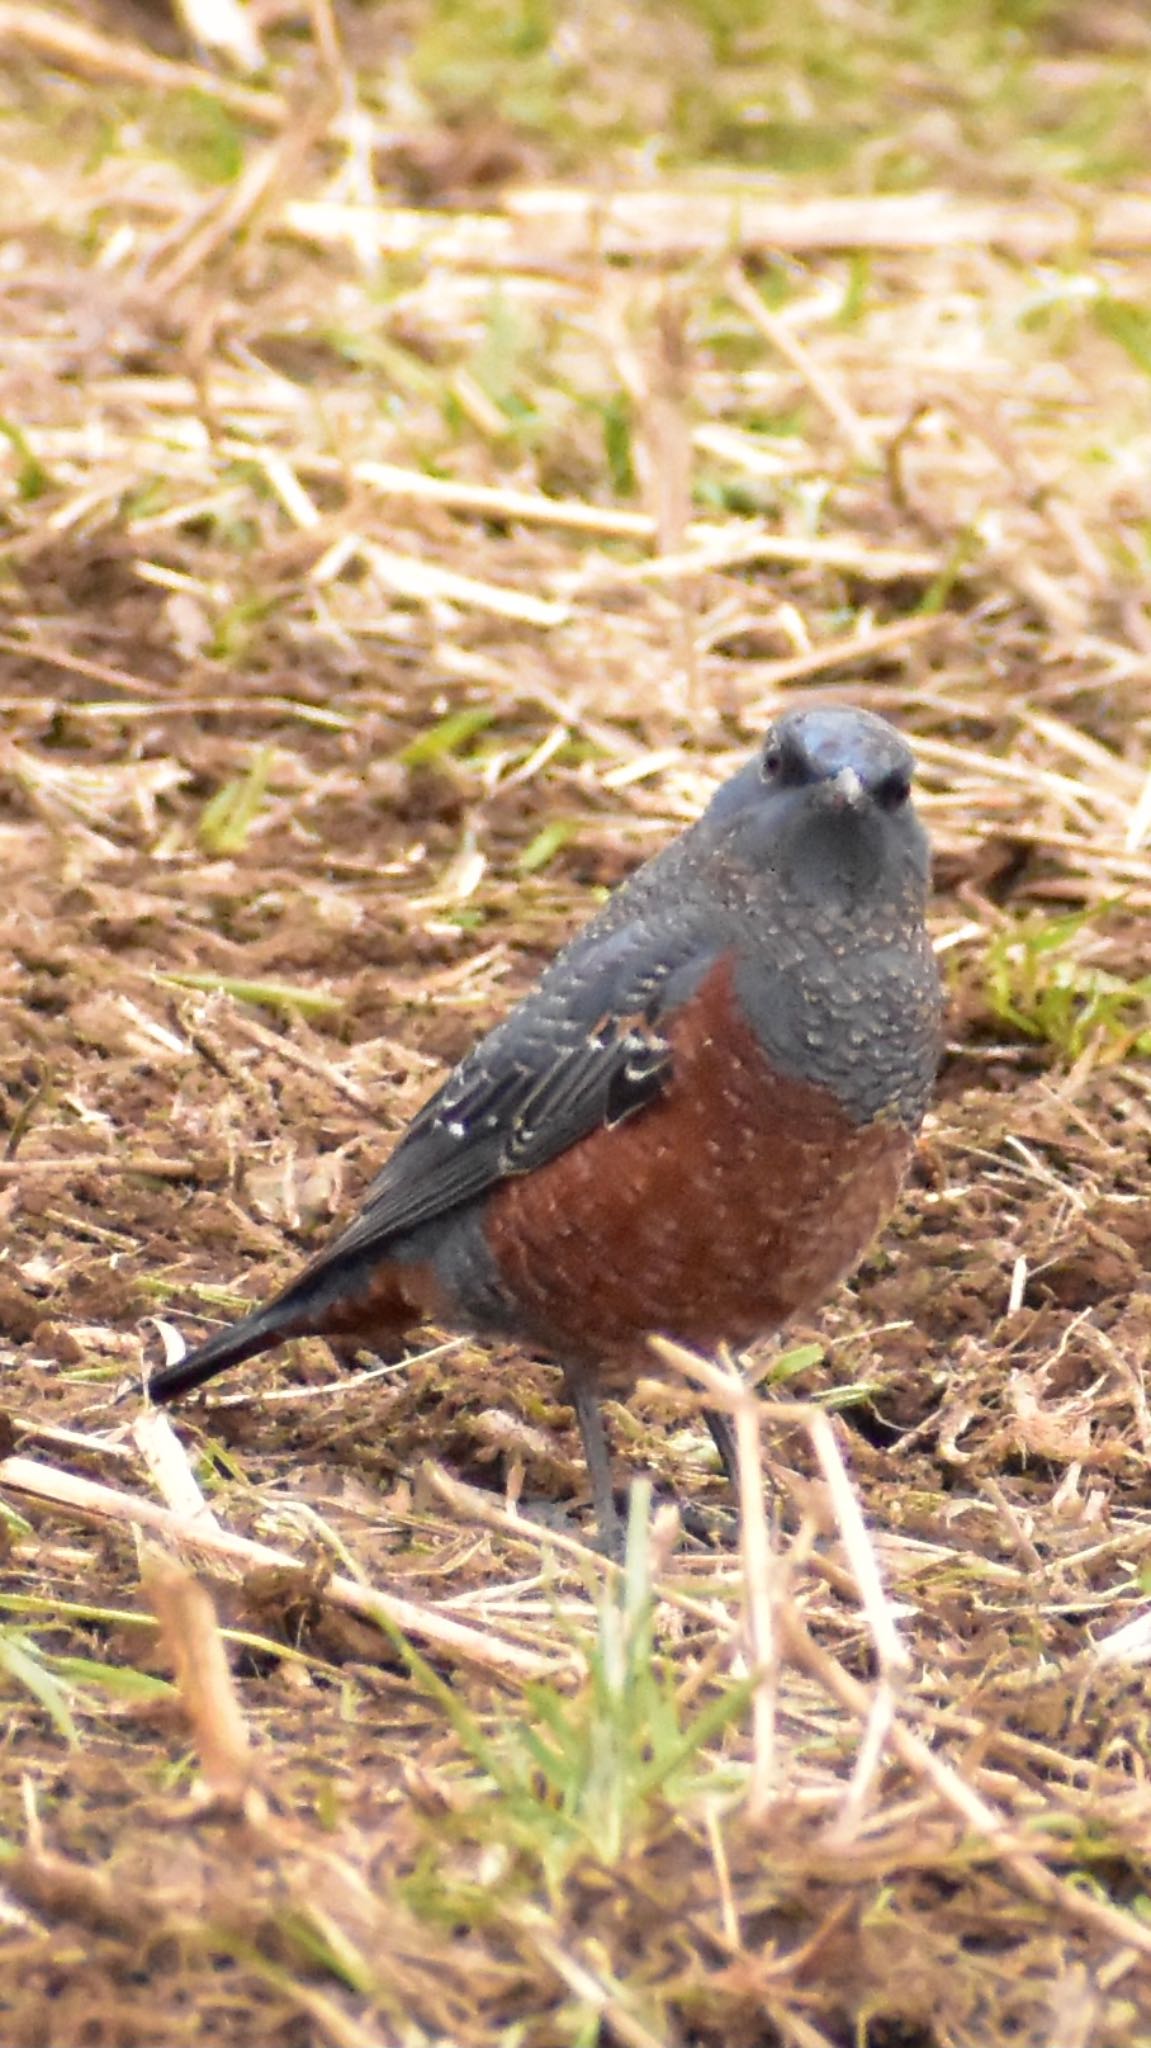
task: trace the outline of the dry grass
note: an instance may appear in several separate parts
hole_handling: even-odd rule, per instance
[[[4,858],[0,1317],[8,1422],[0,1470],[0,1674],[10,1721],[0,1772],[0,2006],[5,2044],[692,2044],[741,2048],[1107,2048],[1151,2033],[1148,1452],[1151,800],[1148,202],[1128,181],[1145,141],[1151,41],[1136,9],[846,5],[765,31],[768,10],[723,5],[519,12],[457,7],[183,10],[189,30],[107,4],[81,12],[1,7],[0,842]],[[454,1341],[382,1371],[339,1373],[319,1344],[237,1378],[171,1432],[109,1398],[181,1331],[190,1338],[286,1273],[365,1183],[395,1129],[594,900],[699,806],[775,709],[814,688],[882,708],[914,734],[939,865],[934,928],[954,985],[951,1049],[911,1187],[879,1250],[790,1353],[752,1359],[757,1397],[705,1360],[616,1413],[615,1437],[639,1484],[623,1571],[519,1505],[583,1497],[576,1436],[547,1369]],[[691,1386],[735,1412],[748,1512],[735,1549]]]

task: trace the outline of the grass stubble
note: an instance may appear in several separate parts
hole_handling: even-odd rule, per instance
[[[1102,2048],[1151,2031],[1147,1658],[1148,1004],[1148,202],[1136,184],[1151,58],[1138,13],[1016,8],[683,9],[409,8],[248,20],[198,4],[192,35],[106,10],[0,9],[4,164],[0,781],[5,1443],[0,1469],[0,1677],[9,1721],[0,1764],[0,1999],[6,2043],[741,2044],[761,2048],[934,2048],[1019,2041]],[[521,1512],[532,1497],[580,1493],[578,1449],[548,1372],[436,1338],[407,1365],[348,1375],[307,1344],[172,1425],[107,1403],[149,1357],[273,1283],[362,1188],[391,1133],[602,892],[697,809],[778,707],[820,689],[883,709],[914,735],[939,869],[933,928],[953,989],[949,1059],[904,1205],[859,1277],[810,1329],[734,1369],[672,1351],[615,1426],[636,1481],[623,1567]],[[734,1546],[696,1406],[701,1388],[735,1416],[745,1514]]]

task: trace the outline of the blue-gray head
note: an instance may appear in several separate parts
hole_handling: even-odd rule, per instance
[[[886,720],[865,710],[844,706],[820,705],[786,712],[769,727],[757,757],[718,791],[704,818],[709,831],[719,828],[728,856],[758,873],[772,872],[789,892],[804,901],[835,901],[855,907],[877,892],[903,896],[909,889],[921,902],[929,874],[929,846],[910,799],[915,760],[906,741]]]

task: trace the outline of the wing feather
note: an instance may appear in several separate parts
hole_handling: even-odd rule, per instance
[[[679,930],[675,946],[661,950],[651,930],[623,929],[559,961],[532,996],[475,1047],[421,1111],[369,1190],[359,1216],[322,1256],[326,1259],[378,1248],[478,1198],[501,1180],[532,1171],[602,1124],[613,1125],[640,1111],[663,1092],[672,1070],[672,1052],[660,1025],[671,983],[680,984],[687,954],[693,982],[707,967]]]

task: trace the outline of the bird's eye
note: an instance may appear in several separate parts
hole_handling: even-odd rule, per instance
[[[882,808],[893,811],[899,808],[910,797],[910,776],[906,770],[900,769],[891,772],[878,783],[875,790],[876,800]]]
[[[774,779],[780,772],[782,765],[782,750],[774,739],[769,737],[765,742],[761,757],[761,773],[765,781]]]

